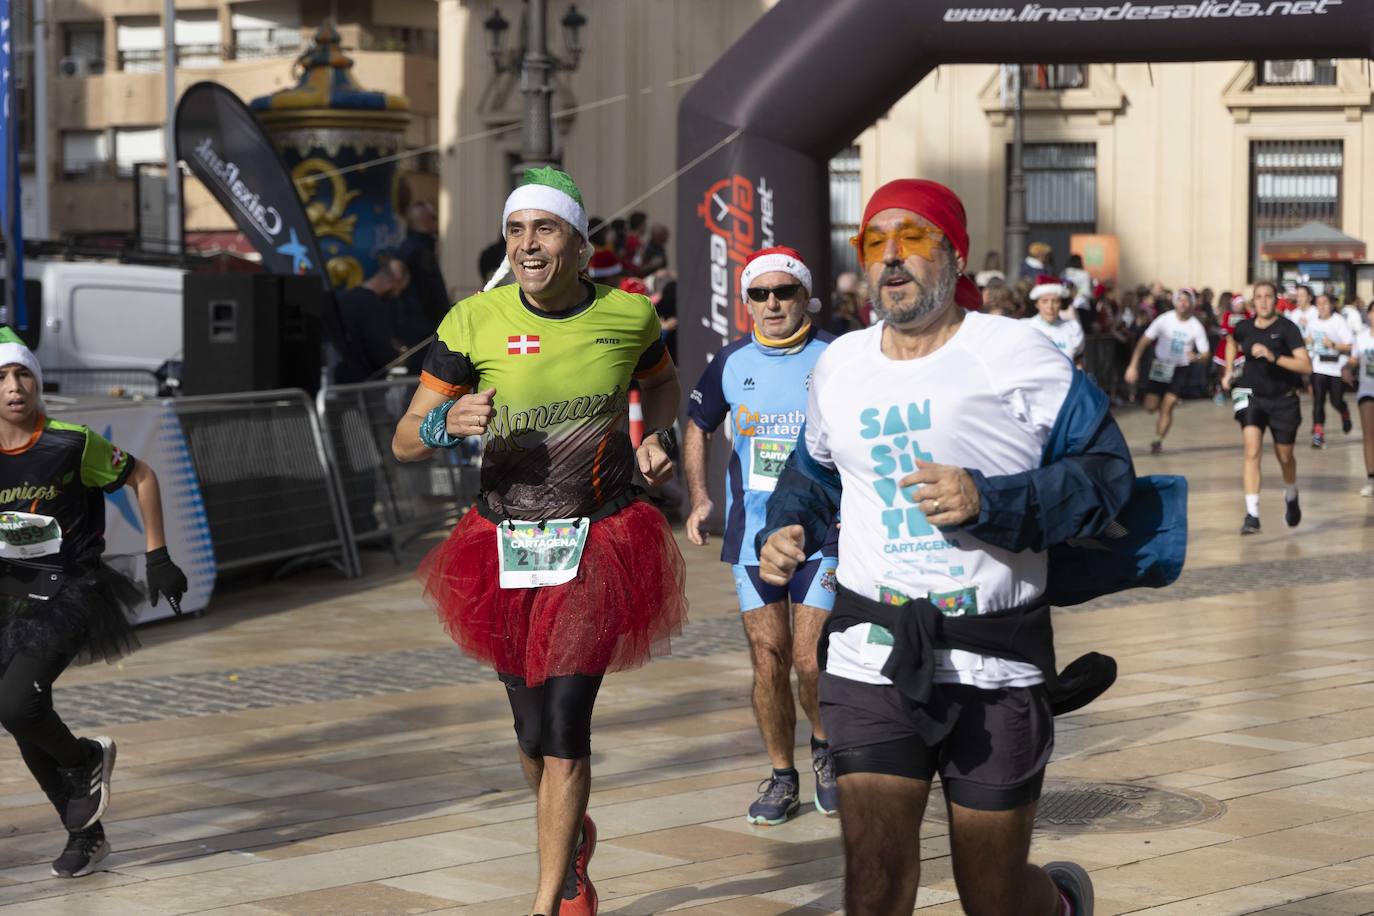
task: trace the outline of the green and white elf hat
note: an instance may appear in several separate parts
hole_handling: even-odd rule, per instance
[[[523,183],[510,194],[505,204],[502,217],[501,230],[504,239],[507,222],[512,213],[528,209],[536,209],[551,213],[565,220],[577,231],[584,241],[579,266],[584,267],[591,254],[587,212],[580,191],[571,177],[563,171],[548,166],[528,169],[524,172]],[[503,260],[502,264],[483,289],[490,290],[504,280],[510,269],[509,261]]]
[[[15,364],[25,367],[34,376],[41,409],[42,376],[41,368],[35,354],[10,327],[0,327],[0,367]]]

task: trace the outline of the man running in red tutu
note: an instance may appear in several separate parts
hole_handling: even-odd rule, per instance
[[[590,787],[590,727],[594,702],[605,672],[639,666],[653,654],[663,654],[686,618],[683,560],[662,514],[636,497],[637,484],[657,485],[672,478],[675,443],[670,429],[681,398],[676,370],[661,340],[659,320],[648,298],[593,284],[579,275],[591,252],[585,205],[571,177],[553,168],[532,169],[506,202],[502,224],[507,260],[517,282],[466,298],[447,314],[425,359],[421,384],[395,434],[392,450],[401,461],[421,460],[467,436],[482,436],[481,492],[476,505],[421,567],[426,589],[451,637],[470,655],[490,663],[509,692],[521,764],[537,800],[539,879],[534,911],[548,916],[597,913],[597,896],[586,870],[595,845],[595,826],[585,813]],[[630,379],[638,380],[648,434],[636,450],[625,431]]]

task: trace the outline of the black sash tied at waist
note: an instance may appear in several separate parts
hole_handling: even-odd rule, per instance
[[[880,672],[917,708],[916,727],[924,742],[933,746],[951,730],[959,709],[948,702],[932,702],[936,650],[955,649],[1032,665],[1041,671],[1053,713],[1057,716],[1084,707],[1106,691],[1116,680],[1116,663],[1112,657],[1092,651],[1076,659],[1061,672],[1056,667],[1050,605],[1038,603],[971,616],[945,616],[927,599],[915,599],[899,606],[864,597],[841,585],[832,611],[822,631],[818,646],[818,667],[825,672],[830,636],[862,623],[878,624],[893,634],[893,650]]]

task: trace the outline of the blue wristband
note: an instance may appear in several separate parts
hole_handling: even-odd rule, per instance
[[[458,444],[462,439],[453,436],[447,431],[446,424],[447,414],[456,401],[446,401],[445,403],[432,409],[421,423],[419,434],[422,442],[427,448],[450,448]]]

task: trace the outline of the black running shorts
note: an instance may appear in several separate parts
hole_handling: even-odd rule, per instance
[[[1275,444],[1292,445],[1296,440],[1298,430],[1301,425],[1301,408],[1299,398],[1294,394],[1278,398],[1269,398],[1252,395],[1247,406],[1243,409],[1235,412],[1236,420],[1244,427],[1252,426],[1257,427],[1262,431],[1269,429]]]
[[[1147,378],[1144,384],[1144,393],[1162,398],[1166,394],[1172,393],[1178,398],[1182,399],[1188,378],[1188,367],[1178,367],[1171,380],[1167,382],[1158,381]]]
[[[861,773],[878,773],[929,781],[938,771],[947,800],[964,807],[992,811],[1011,810],[1039,800],[1045,768],[1053,750],[1054,719],[1043,686],[990,690],[964,685],[933,685],[933,703],[957,702],[961,707],[953,729],[936,747],[926,746],[916,734],[911,716],[915,705],[891,685],[873,685],[822,672],[819,687],[821,717],[833,752],[837,776]]]

